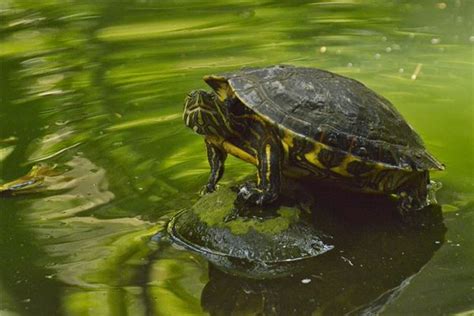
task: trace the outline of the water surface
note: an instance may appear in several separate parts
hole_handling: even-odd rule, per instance
[[[0,312],[15,315],[66,315],[219,314],[234,310],[249,313],[258,309],[262,301],[287,302],[286,313],[336,314],[374,310],[387,315],[414,314],[449,314],[474,312],[474,197],[473,2],[466,0],[438,1],[348,1],[104,1],[4,0],[0,2],[0,161],[1,165],[0,184],[27,174],[34,165],[48,169],[40,192],[0,199]],[[436,231],[427,238],[374,227],[356,228],[358,244],[351,249],[364,249],[377,235],[387,246],[357,253],[359,262],[341,255],[340,270],[358,277],[344,279],[329,273],[330,267],[321,267],[326,276],[313,276],[309,284],[296,278],[274,283],[248,283],[212,271],[204,260],[181,250],[159,248],[150,239],[173,213],[194,204],[209,172],[202,140],[181,123],[182,101],[189,90],[206,87],[201,76],[249,66],[261,66],[279,63],[318,67],[354,78],[391,100],[423,138],[428,149],[447,166],[447,170],[432,176],[444,185],[437,195],[445,218],[446,234]],[[255,168],[230,157],[223,183],[236,182],[251,175]],[[402,242],[382,238],[388,234],[401,236]],[[410,254],[389,265],[401,252]],[[240,306],[229,304],[229,297],[235,297]],[[336,284],[328,288],[318,281]]]

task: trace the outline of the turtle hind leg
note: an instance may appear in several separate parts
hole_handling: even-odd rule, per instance
[[[430,185],[429,172],[427,171],[423,171],[421,172],[417,172],[412,174],[397,191],[397,194],[399,198],[398,203],[398,207],[400,212],[403,216],[411,214],[424,208],[429,205],[428,193],[429,183]]]

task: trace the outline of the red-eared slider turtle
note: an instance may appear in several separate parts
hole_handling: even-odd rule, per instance
[[[239,193],[239,198],[257,204],[265,204],[274,201],[279,196],[281,173],[298,178],[305,177],[327,180],[349,188],[367,192],[388,194],[397,196],[402,210],[419,209],[427,205],[427,189],[429,182],[429,170],[441,170],[445,168],[425,149],[421,139],[389,101],[355,80],[326,71],[312,68],[279,65],[263,68],[250,68],[219,75],[209,75],[204,77],[205,82],[213,88],[212,92],[197,90],[191,92],[185,100],[183,117],[186,125],[199,134],[204,135],[211,171],[210,178],[203,191],[213,192],[224,171],[224,163],[228,153],[240,158],[257,166],[257,185],[244,184]]]

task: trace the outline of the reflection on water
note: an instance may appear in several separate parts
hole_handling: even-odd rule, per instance
[[[425,312],[458,313],[473,310],[472,287],[472,204],[474,197],[474,141],[472,97],[473,2],[468,0],[420,1],[266,1],[131,1],[83,1],[79,2],[0,0],[0,186],[23,176],[38,164],[55,169],[43,178],[41,192],[0,199],[0,313],[37,314],[140,314],[152,309],[157,314],[203,313],[201,293],[207,310],[238,309],[213,292],[226,277],[213,273],[209,280],[206,263],[184,251],[156,250],[148,239],[163,226],[161,219],[195,203],[198,191],[207,178],[208,168],[202,141],[185,128],[180,119],[185,92],[205,86],[200,77],[246,66],[260,66],[281,63],[318,67],[353,77],[391,100],[425,140],[427,149],[447,165],[447,172],[432,175],[444,184],[438,195],[448,227],[446,242],[430,261],[429,257],[437,247],[414,233],[398,234],[417,247],[400,270],[389,270],[388,261],[374,275],[386,274],[384,282],[362,272],[345,284],[342,278],[326,291],[345,288],[353,294],[334,292],[337,302],[323,293],[315,293],[320,302],[301,302],[299,308],[339,312],[338,308],[351,310],[375,300],[382,293],[398,287],[399,297],[386,308],[388,314]],[[227,279],[248,307],[257,311],[269,286]],[[223,183],[239,181],[254,173],[253,167],[230,158]],[[386,241],[373,226],[365,232],[355,230],[354,235]],[[360,255],[369,266],[378,250]],[[315,288],[325,280],[312,277],[306,288]],[[402,287],[401,282],[427,263],[425,268]],[[304,298],[297,280],[288,280]],[[254,296],[238,291],[242,287],[258,294]],[[425,302],[412,299],[422,292]],[[349,225],[341,233],[355,229]],[[355,291],[359,282],[364,290]],[[280,298],[287,305],[293,301]]]
[[[278,279],[255,280],[234,276],[220,272],[220,268],[209,264],[209,280],[203,289],[201,295],[201,307],[212,315],[249,314],[278,315],[311,315],[376,314],[393,302],[409,283],[416,273],[428,262],[443,243],[446,229],[442,221],[440,206],[428,206],[419,217],[419,226],[403,224],[393,217],[397,214],[396,206],[392,203],[378,199],[358,199],[356,195],[351,199],[346,196],[332,192],[324,192],[314,213],[314,224],[319,231],[330,233],[334,236],[331,242],[336,246],[333,250],[315,257],[293,264],[299,268],[292,276]],[[169,256],[161,247],[154,265],[164,268]],[[186,258],[177,265],[194,267],[202,265],[201,261],[193,262]],[[157,274],[157,280],[167,279],[166,275]],[[170,256],[180,258],[179,254]],[[159,257],[165,252],[165,258]]]

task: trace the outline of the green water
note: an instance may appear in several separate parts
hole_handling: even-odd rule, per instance
[[[22,176],[39,163],[55,170],[46,177],[41,192],[0,199],[0,315],[166,315],[250,313],[265,310],[263,301],[288,304],[287,309],[272,309],[285,314],[330,314],[359,313],[366,305],[385,315],[432,315],[474,313],[474,112],[473,108],[474,68],[474,2],[467,0],[430,1],[426,0],[259,1],[178,1],[158,0],[114,1],[0,0],[0,184]],[[428,149],[448,167],[432,177],[444,185],[437,195],[445,218],[446,236],[437,232],[432,239],[400,234],[401,243],[382,237],[379,227],[364,227],[357,240],[359,261],[340,255],[352,264],[323,275],[314,276],[309,284],[296,279],[260,284],[239,280],[211,271],[205,261],[185,251],[158,248],[150,239],[172,214],[193,204],[209,173],[202,140],[181,123],[182,100],[190,89],[206,88],[201,76],[249,66],[261,66],[279,63],[319,67],[355,78],[391,100],[423,138]],[[236,182],[252,174],[255,168],[230,157],[223,183]]]

